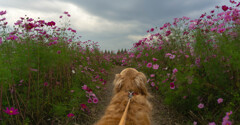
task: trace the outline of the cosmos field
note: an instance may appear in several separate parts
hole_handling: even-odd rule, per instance
[[[164,105],[170,106],[179,113],[185,116],[186,124],[211,125],[225,125],[240,124],[240,32],[240,3],[230,0],[231,6],[223,5],[217,6],[210,11],[201,15],[196,19],[191,19],[187,17],[178,18],[174,18],[172,22],[167,22],[163,26],[150,28],[146,32],[148,37],[140,39],[128,50],[123,49],[116,52],[105,50],[100,50],[98,43],[90,40],[85,41],[81,41],[81,36],[77,36],[77,32],[70,24],[68,20],[71,15],[68,11],[59,16],[60,21],[50,21],[38,19],[34,19],[30,17],[20,17],[11,27],[6,20],[7,10],[0,10],[0,124],[4,125],[29,124],[72,124],[83,123],[89,119],[92,115],[91,108],[102,105],[99,102],[100,93],[105,90],[110,70],[116,66],[131,67],[135,68],[144,73],[148,78],[147,84],[153,94],[159,94],[163,100]]]

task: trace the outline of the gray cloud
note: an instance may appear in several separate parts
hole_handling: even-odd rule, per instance
[[[215,5],[217,1],[215,0],[120,0],[116,1],[110,0],[94,0],[96,1],[90,0],[68,0],[83,8],[89,12],[95,15],[97,15],[110,20],[117,21],[136,20],[143,23],[153,23],[159,21],[162,19],[170,17],[177,17],[182,16],[186,13],[196,10],[202,11],[204,9]]]

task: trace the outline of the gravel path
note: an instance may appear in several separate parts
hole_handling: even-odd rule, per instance
[[[179,114],[175,112],[168,107],[164,105],[163,106],[162,100],[159,94],[151,92],[150,88],[149,91],[153,96],[154,97],[150,99],[150,101],[153,105],[153,106],[152,125],[183,125],[183,120],[184,118]],[[112,69],[112,70],[109,74],[108,80],[106,86],[105,85],[105,90],[98,94],[99,96],[99,104],[91,109],[92,115],[89,119],[89,122],[88,122],[83,125],[91,125],[95,122],[100,119],[102,115],[104,115],[105,110],[108,104],[109,104],[112,97],[113,84],[112,83],[115,77],[115,74],[120,73],[125,67],[116,66],[116,67]]]

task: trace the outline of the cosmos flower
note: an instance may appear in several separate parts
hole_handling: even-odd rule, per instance
[[[10,110],[7,106],[5,111],[3,108],[3,110],[4,112],[10,115],[15,115],[19,114],[18,109],[16,109],[13,107],[10,108]]]
[[[169,36],[171,33],[171,31],[166,31],[166,36]]]
[[[14,35],[9,35],[9,37],[7,37],[7,40],[16,40],[18,37]]]
[[[90,97],[88,100],[88,103],[92,103],[92,99]]]
[[[198,108],[202,109],[203,107],[204,109],[204,104],[200,103],[198,106]]]
[[[147,66],[149,68],[153,67],[152,66],[152,63],[148,63]]]
[[[0,14],[1,16],[6,14],[6,10],[4,11],[0,11]]]
[[[69,116],[69,118],[74,116],[74,114],[73,113],[69,113],[67,116],[68,118]]]
[[[215,122],[211,122],[211,123],[208,124],[210,125],[216,125]]]
[[[157,61],[159,59],[153,58],[152,59],[153,61]]]
[[[157,70],[159,67],[159,65],[158,64],[154,64],[153,67],[153,69]]]
[[[173,82],[170,83],[170,88],[173,89],[175,89],[175,86]]]
[[[179,71],[175,68],[173,70],[173,74],[174,74]]]
[[[225,5],[223,5],[222,8],[224,11],[227,11],[228,9],[229,8]]]
[[[219,104],[223,102],[223,100],[224,99],[220,98],[217,100],[218,104]]]
[[[94,97],[96,98],[93,98],[93,103],[96,103],[94,104],[98,103],[98,98]]]

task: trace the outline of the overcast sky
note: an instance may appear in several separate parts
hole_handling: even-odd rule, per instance
[[[152,27],[158,27],[163,25],[164,23],[173,21],[173,18],[186,16],[192,19],[197,18],[203,13],[214,9],[215,5],[222,5],[228,3],[229,0],[0,0],[0,10],[7,10],[6,18],[11,26],[20,17],[24,17],[26,15],[35,19],[39,17],[48,21],[52,21],[58,22],[60,16],[65,10],[71,14],[70,21],[71,19],[72,28],[77,30],[77,32],[82,36],[82,42],[89,39],[99,43],[102,49],[115,50],[123,48],[131,48],[133,44],[148,34],[145,32]]]

